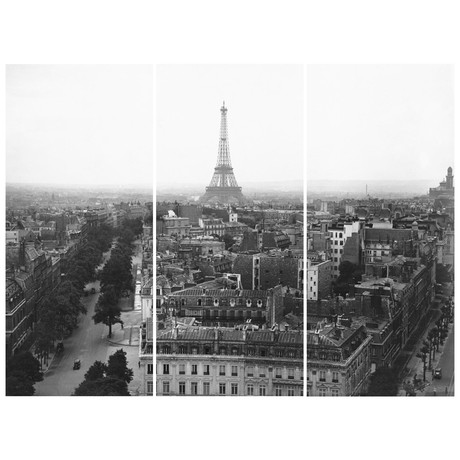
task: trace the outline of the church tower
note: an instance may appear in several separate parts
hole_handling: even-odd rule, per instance
[[[446,188],[448,189],[452,189],[453,187],[453,182],[452,167],[449,167],[447,171],[446,182]]]

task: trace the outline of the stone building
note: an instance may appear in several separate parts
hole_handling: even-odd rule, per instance
[[[190,396],[303,396],[303,332],[297,331],[262,330],[257,331],[222,328],[209,328],[193,326],[177,326],[158,332],[156,341],[157,351],[157,395],[166,396],[173,395]]]
[[[259,325],[266,323],[267,317],[268,298],[270,295],[269,291],[225,288],[223,285],[206,287],[206,282],[199,285],[174,292],[169,295],[167,299],[167,307],[171,310],[179,317],[194,317],[204,325],[212,326],[219,324],[224,326],[232,327],[250,320],[252,324]],[[281,304],[278,308],[282,308]]]
[[[153,354],[153,318],[150,317],[143,321],[140,327],[139,354],[139,366],[141,378],[141,384],[139,390],[139,395],[143,396],[147,395],[148,396],[153,395],[153,389],[154,385],[153,378],[154,371]]]
[[[5,305],[6,309],[5,314],[6,348],[6,355],[9,356],[14,354],[26,341],[32,332],[34,319],[34,309],[33,288],[29,290],[27,286],[22,287],[16,279],[8,278],[6,280]],[[28,284],[33,281],[30,276]]]
[[[280,284],[303,290],[304,276],[304,267],[302,258],[293,257],[293,254],[287,251],[268,254],[264,253],[250,254],[238,254],[233,265],[233,272],[241,275],[242,284],[244,289],[268,289]]]
[[[330,260],[320,261],[314,261],[307,258],[307,301],[316,301],[331,295],[331,269],[332,265]]]
[[[444,181],[441,181],[438,187],[430,188],[429,193],[430,198],[454,198],[455,194],[455,189],[453,185],[452,167],[448,167],[446,178]]]
[[[328,324],[322,323],[315,331],[307,331],[307,396],[357,396],[364,392],[366,388],[371,369],[371,357],[370,346],[372,339],[362,324],[355,327],[349,327],[330,323]]]

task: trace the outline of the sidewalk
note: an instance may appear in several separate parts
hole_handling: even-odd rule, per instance
[[[141,318],[141,312],[132,310],[126,311],[122,311],[121,318],[123,322],[123,325],[117,324],[112,327],[112,337],[107,339],[108,342],[113,345],[119,345],[137,347],[139,346],[139,329]]]
[[[55,350],[53,348],[48,354],[48,358],[47,360],[43,360],[41,367],[41,371],[44,377],[45,377],[45,375],[49,369],[53,361],[56,354]],[[35,354],[35,343],[34,343],[29,350],[33,355],[38,360],[40,361],[39,357]]]
[[[139,366],[139,337],[141,316],[141,312],[132,310],[128,311],[122,312],[121,318],[124,323],[122,330],[120,323],[114,326],[112,332],[112,337],[106,340],[110,346],[117,348],[115,349],[123,348],[127,355],[128,367],[133,370],[133,379],[128,385],[128,389],[132,396],[137,396],[139,394],[142,383],[142,379],[141,370]],[[110,350],[108,354],[112,353]]]

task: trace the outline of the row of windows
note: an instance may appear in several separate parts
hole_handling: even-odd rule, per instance
[[[368,250],[366,251],[368,255],[379,256],[381,255],[384,256],[390,255],[390,251],[380,251],[372,250]]]
[[[189,387],[185,381],[180,381],[178,387],[179,391],[179,395],[210,395],[210,382],[201,382],[201,387],[199,382],[191,382]],[[222,396],[225,395],[229,395],[236,396],[240,394],[240,387],[238,383],[231,383],[229,384],[221,382],[218,387],[218,394]],[[267,396],[267,389],[266,385],[260,385],[248,384],[246,387],[246,395],[252,396],[256,395],[263,396]],[[295,396],[295,387],[288,387],[284,390],[282,386],[277,385],[275,388],[275,396]],[[171,394],[171,383],[165,380],[162,384],[162,394],[167,395]],[[301,390],[299,395],[303,395],[303,390]]]
[[[318,376],[320,382],[324,382],[328,381],[334,383],[338,383],[339,381],[339,373],[340,372],[334,371],[332,373],[323,370],[319,371]],[[308,374],[307,375],[307,380],[311,379],[310,378]],[[330,379],[328,378],[326,377],[330,377]]]
[[[336,397],[340,396],[340,393],[338,389],[318,388],[318,396],[323,396],[321,397],[330,396],[336,396]],[[309,388],[307,390],[307,396],[311,396],[311,392]]]
[[[184,345],[180,345],[177,349],[177,354],[188,354],[195,355],[202,354],[209,355],[213,354],[211,346],[206,346],[202,348],[201,353],[198,347],[192,346],[189,351],[188,347]],[[296,358],[297,354],[295,350],[278,349],[274,349],[273,355],[276,357]],[[244,353],[241,348],[235,347],[229,349],[226,347],[219,347],[219,355],[231,355],[236,356]],[[246,350],[247,356],[259,356],[264,357],[268,356],[268,350],[265,348],[256,349],[251,347]],[[157,347],[157,354],[172,354],[172,349],[168,344],[161,347]]]
[[[265,378],[268,374],[267,368],[262,366],[255,367],[253,366],[246,366],[246,377],[254,377]],[[235,365],[228,366],[224,364],[218,366],[218,376],[239,376],[239,367]],[[286,373],[282,368],[276,367],[273,373],[275,378],[280,378],[278,379],[286,378],[291,380],[295,378],[295,368],[288,368]],[[199,370],[201,371],[200,375],[209,376],[210,374],[210,364],[202,364],[200,370],[198,364],[193,364],[187,369],[190,371],[190,375],[199,375]],[[186,375],[187,367],[186,369],[186,364],[181,363],[178,367],[178,371],[179,375]],[[170,375],[171,368],[169,364],[163,364],[163,375]],[[300,379],[303,379],[303,373],[300,371]]]
[[[249,299],[244,300],[243,298],[235,299],[229,299],[227,303],[227,299],[200,299],[200,298],[196,300],[196,306],[207,306],[211,305],[218,306],[225,306],[229,305],[233,307],[237,305],[245,305],[250,308],[252,305],[256,306],[260,308],[263,306],[263,301],[260,299],[253,300]],[[187,299],[181,298],[180,303],[181,306],[185,306],[188,304]]]

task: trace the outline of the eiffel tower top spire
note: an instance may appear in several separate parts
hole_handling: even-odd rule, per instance
[[[225,102],[224,100],[221,109],[221,119],[220,132],[219,147],[216,167],[225,166],[232,168],[231,163],[230,155],[228,138],[227,119],[227,112],[228,110],[225,106]]]

